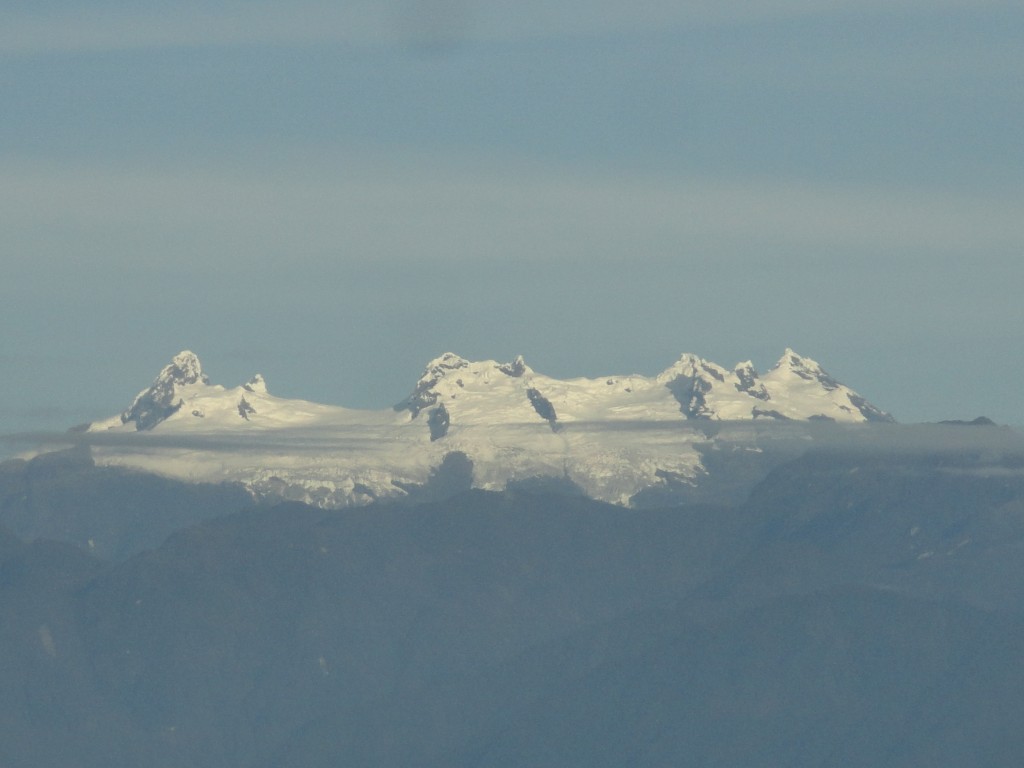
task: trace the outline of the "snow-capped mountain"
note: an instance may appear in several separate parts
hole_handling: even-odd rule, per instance
[[[826,419],[839,422],[892,421],[892,417],[868,403],[854,391],[834,380],[814,361],[787,349],[781,360],[762,379],[749,361],[729,370],[689,353],[656,377],[619,376],[561,381],[534,372],[520,356],[513,363],[469,362],[449,352],[430,362],[410,396],[395,408],[409,411],[414,418],[425,410],[432,414],[442,411],[437,423],[497,421],[542,419],[553,425],[582,421],[688,419],[728,420],[771,419]]]
[[[819,364],[788,349],[776,365],[762,377],[748,361],[728,369],[688,353],[655,377],[635,375],[561,380],[535,372],[520,356],[511,362],[469,361],[449,352],[429,362],[407,398],[386,411],[360,410],[276,397],[258,373],[244,385],[228,388],[210,383],[195,353],[181,351],[121,414],[88,426],[93,454],[97,462],[123,465],[190,480],[243,482],[257,495],[293,497],[327,506],[342,506],[400,494],[430,478],[447,454],[462,453],[472,462],[474,485],[499,490],[509,482],[535,477],[555,477],[573,482],[593,497],[627,504],[636,493],[670,482],[696,484],[705,472],[701,454],[709,448],[708,424],[717,423],[759,423],[821,421],[848,423],[892,421],[892,417],[828,375]]]

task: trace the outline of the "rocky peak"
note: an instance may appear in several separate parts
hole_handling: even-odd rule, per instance
[[[429,362],[411,394],[404,400],[394,406],[395,411],[409,410],[414,418],[424,409],[434,405],[440,397],[434,389],[440,381],[451,373],[469,367],[470,363],[461,357],[451,352],[447,352]]]
[[[171,363],[164,367],[150,386],[138,394],[129,408],[121,414],[122,424],[134,423],[138,431],[149,430],[176,412],[183,403],[177,392],[178,388],[198,384],[205,385],[209,383],[208,377],[204,374],[198,357],[190,350],[183,350],[173,357]]]
[[[836,380],[814,360],[800,355],[788,347],[781,358],[765,377],[768,382],[768,389],[773,392],[779,389],[790,391],[792,398],[795,391],[817,391],[831,399],[837,413],[858,414],[866,421],[877,422],[893,422],[894,418],[889,414],[876,407],[854,391]],[[830,414],[822,412],[820,417],[831,418]]]
[[[202,370],[201,362],[196,354],[188,350],[183,350],[173,357],[171,363],[162,370],[159,378],[167,377],[173,379],[176,383],[184,385],[198,383],[208,384],[209,380]]]
[[[667,387],[680,405],[680,411],[689,418],[715,418],[716,415],[708,405],[707,396],[717,386],[725,383],[727,378],[733,376],[730,372],[718,365],[692,354],[686,353],[678,361],[659,375],[657,381]]]
[[[261,374],[257,373],[242,387],[249,392],[261,394],[267,394],[267,389],[266,382]]]
[[[511,377],[518,378],[533,372],[526,363],[522,355],[518,355],[511,363],[498,364],[498,370]]]
[[[833,378],[814,360],[802,356],[787,347],[783,355],[772,369],[772,373],[793,376],[809,381],[815,381],[821,384],[825,389],[831,391],[837,389],[842,385]]]
[[[751,361],[748,360],[736,365],[733,372],[737,380],[735,386],[737,390],[757,399],[766,401],[770,399],[770,395],[762,382],[757,371],[754,367]]]
[[[684,353],[675,363],[658,375],[657,380],[661,383],[667,383],[681,376],[692,378],[701,378],[723,382],[728,372],[716,364],[691,353]]]

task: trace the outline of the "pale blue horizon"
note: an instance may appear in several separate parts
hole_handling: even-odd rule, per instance
[[[1008,2],[759,2],[482,4],[463,2],[186,4],[172,11],[161,5],[47,0],[24,11],[1,10],[0,224],[5,234],[0,302],[0,433],[63,428],[119,412],[182,347],[196,350],[215,381],[233,386],[262,371],[273,393],[356,407],[386,407],[406,396],[427,361],[447,349],[472,359],[525,357],[536,370],[558,377],[657,372],[688,351],[728,365],[750,358],[763,371],[792,346],[904,423],[986,415],[1000,423],[1024,424],[1019,382],[1024,380],[1024,154],[1018,132],[1024,121],[1024,9]]]

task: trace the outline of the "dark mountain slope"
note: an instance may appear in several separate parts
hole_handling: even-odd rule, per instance
[[[876,590],[846,587],[820,594],[773,599],[722,621],[698,625],[684,612],[646,611],[530,649],[518,658],[474,676],[459,677],[352,711],[328,711],[294,734],[260,766],[319,768],[338,764],[432,766],[675,766],[821,766],[998,766],[1014,763],[1024,752],[1017,722],[1024,712],[1023,619],[1018,615],[988,612],[950,603],[932,603]]]
[[[740,566],[723,573],[708,592],[734,600],[819,590],[831,585],[852,584],[876,585],[931,599],[954,599],[982,607],[1018,610],[1024,605],[1024,462],[1015,454],[988,456],[888,452],[817,451],[777,468],[754,490],[743,511],[757,545]]]
[[[1018,724],[1024,708],[1021,686],[1024,681],[1024,624],[1019,617],[988,613],[950,604],[931,604],[876,590],[849,590],[773,600],[724,622],[698,629],[674,622],[663,626],[653,646],[609,661],[580,678],[549,681],[546,695],[503,715],[475,746],[445,762],[449,765],[504,766],[654,766],[677,765],[726,766],[880,766],[997,766],[1017,763],[1024,750]]]
[[[13,460],[0,463],[0,523],[25,540],[43,538],[68,542],[101,557],[120,560],[148,548],[156,547],[174,531],[210,518],[252,506],[252,497],[239,486],[183,483],[150,474],[109,467],[96,467],[85,447],[43,454],[29,461]]]
[[[876,456],[834,451],[807,456],[775,469],[742,509],[703,506],[633,511],[563,494],[468,492],[443,501],[324,512],[300,505],[259,507],[201,522],[118,564],[104,563],[71,546],[40,541],[28,545],[0,530],[0,628],[6,656],[0,667],[0,764],[185,767],[376,765],[452,766],[573,765],[1007,765],[1024,757],[1016,726],[1024,714],[1022,527],[1024,491],[1013,459],[971,456]]]
[[[76,709],[65,744],[88,744],[98,766],[121,760],[127,734],[142,734],[139,759],[150,765],[247,765],[323,712],[343,712],[391,697],[400,697],[458,676],[472,675],[524,653],[528,648],[638,610],[668,605],[734,559],[736,516],[719,509],[665,510],[637,513],[579,498],[500,495],[472,492],[443,503],[325,512],[297,505],[258,509],[214,520],[176,534],[161,546],[64,589],[62,614],[79,650],[66,663],[84,671],[83,685],[109,723],[124,715],[130,722],[109,743],[86,724],[97,720]],[[49,721],[38,725],[37,734],[58,726]],[[19,599],[30,600],[35,592],[27,587]]]

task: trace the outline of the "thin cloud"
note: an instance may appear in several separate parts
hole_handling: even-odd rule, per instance
[[[10,55],[204,46],[230,46],[260,44],[287,45],[325,42],[361,46],[448,43],[480,43],[554,37],[582,37],[754,23],[786,18],[843,14],[885,14],[920,11],[932,13],[950,9],[1014,8],[1004,0],[893,0],[761,0],[747,3],[741,0],[673,2],[666,0],[576,2],[531,0],[482,3],[474,0],[350,0],[342,4],[310,0],[295,3],[235,2],[177,4],[156,11],[118,2],[97,3],[62,11],[45,8],[0,12],[0,54]]]
[[[160,169],[123,171],[71,167],[46,170],[28,167],[0,176],[0,214],[11,253],[46,261],[45,252],[66,253],[66,247],[45,248],[48,239],[74,232],[75,251],[89,258],[89,243],[95,239],[97,258],[113,266],[136,253],[141,241],[151,249],[166,241],[214,270],[223,253],[246,253],[251,264],[285,252],[300,260],[304,254],[345,253],[397,263],[426,256],[456,263],[511,257],[549,260],[631,253],[657,258],[714,243],[752,254],[766,244],[801,249],[861,249],[875,252],[950,251],[997,254],[1020,249],[1024,242],[1024,197],[960,195],[931,190],[767,180],[656,179],[639,176],[576,176],[543,171],[482,172],[453,165],[448,170],[424,166],[417,170],[309,174],[304,167],[242,174],[212,170]]]
[[[363,434],[356,427],[346,431],[312,429],[294,432],[282,430],[267,434],[169,434],[141,432],[26,432],[0,435],[0,442],[26,447],[58,449],[80,446],[114,449],[129,449],[140,454],[170,450],[194,450],[262,455],[270,453],[328,453],[341,451],[364,452],[389,446],[392,441],[386,438]]]
[[[152,49],[180,47],[337,42],[368,44],[382,41],[382,31],[378,13],[371,2],[349,2],[336,4],[316,3],[282,4],[260,3],[245,4],[231,3],[179,5],[159,11],[109,3],[57,13],[23,11],[0,13],[0,54],[27,54]]]
[[[706,422],[701,421],[655,421],[567,422],[559,426],[565,432],[590,434],[664,431],[679,432],[681,438],[695,443],[711,437],[720,443],[789,445],[788,451],[831,450],[862,454],[873,462],[885,455],[950,455],[956,458],[957,471],[999,472],[1024,470],[1024,434],[1011,427],[943,424],[870,424],[848,425],[819,422]],[[128,450],[142,454],[170,450],[188,450],[247,454],[361,452],[392,448],[395,438],[372,434],[376,428],[313,428],[254,434],[172,434],[128,432],[109,433],[31,432],[0,435],[0,443],[24,447],[56,449],[78,446]],[[540,428],[535,422],[504,426]]]

